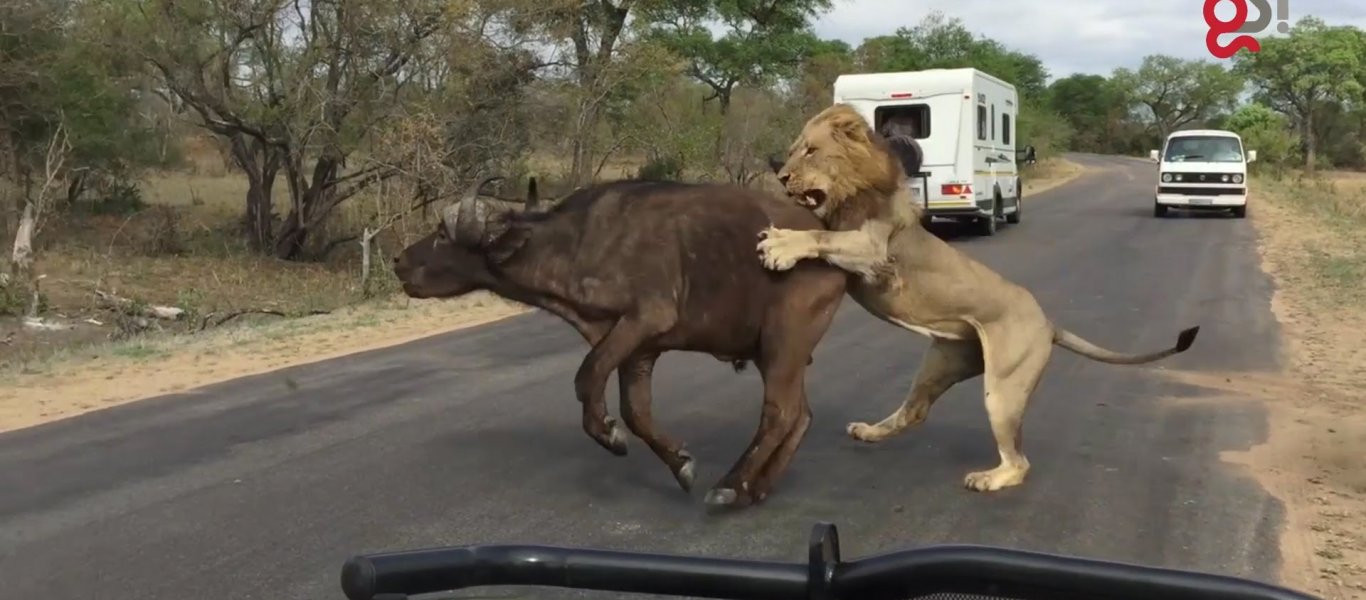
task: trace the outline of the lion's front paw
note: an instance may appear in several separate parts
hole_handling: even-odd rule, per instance
[[[791,230],[778,229],[770,226],[759,233],[761,240],[756,248],[759,254],[760,260],[767,269],[780,271],[790,269],[800,260],[811,256],[808,250],[808,245],[805,239],[804,232]]]

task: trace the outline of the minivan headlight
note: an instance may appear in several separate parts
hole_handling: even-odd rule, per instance
[[[1162,174],[1161,179],[1164,182],[1171,182],[1172,180],[1172,175],[1169,173],[1166,173]]]
[[[1239,174],[1234,174],[1232,178],[1233,183],[1239,183],[1239,184],[1243,182],[1243,175]]]
[[[1223,174],[1225,175],[1222,175],[1221,180],[1224,182],[1229,182],[1231,177],[1227,174]]]

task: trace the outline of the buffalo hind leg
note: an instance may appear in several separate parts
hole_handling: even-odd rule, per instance
[[[620,411],[628,429],[647,444],[651,449],[669,468],[684,491],[691,491],[695,475],[694,458],[680,445],[662,433],[656,431],[651,410],[652,396],[652,371],[658,357],[657,353],[632,355],[617,371],[620,391]]]
[[[985,406],[1001,462],[993,469],[968,473],[963,481],[966,488],[983,492],[995,491],[1023,483],[1031,464],[1022,451],[1022,420],[1029,400],[1041,378],[1052,351],[1052,341],[1048,335],[1049,330],[1041,329],[1044,333],[1031,335],[1031,339],[1003,340],[1004,335],[987,330],[980,331],[985,357]]]
[[[978,340],[950,340],[935,337],[926,352],[909,393],[899,408],[876,424],[858,422],[850,423],[845,431],[855,439],[871,443],[880,441],[901,433],[907,428],[924,422],[934,402],[954,385],[982,374],[984,367],[982,347]]]
[[[646,340],[669,327],[672,318],[663,311],[641,315],[626,315],[619,319],[610,330],[585,356],[575,376],[575,390],[577,398],[582,404],[584,431],[604,448],[616,455],[624,456],[628,453],[626,436],[615,420],[606,414],[605,389],[607,380],[611,373],[619,368]]]

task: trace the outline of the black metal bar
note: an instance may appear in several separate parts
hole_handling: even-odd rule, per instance
[[[370,600],[491,585],[527,585],[739,600],[792,600],[807,595],[807,565],[794,564],[538,546],[488,545],[423,550],[352,557],[343,567],[341,580],[343,590],[349,600]]]
[[[1231,577],[983,546],[947,545],[900,551],[842,563],[835,526],[820,522],[812,531],[807,564],[755,561],[525,545],[487,545],[431,549],[353,557],[342,567],[341,588],[350,600],[398,599],[409,595],[494,585],[525,585],[737,600],[907,600],[936,593],[955,593],[1027,600],[1318,600],[1312,596],[1277,586]]]

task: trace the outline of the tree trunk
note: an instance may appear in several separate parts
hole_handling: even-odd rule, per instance
[[[88,171],[80,171],[72,176],[67,189],[67,206],[71,207],[75,206],[80,196],[85,190],[85,186],[88,176]]]
[[[33,263],[33,236],[36,225],[36,216],[32,200],[26,201],[15,237],[11,257],[13,279],[10,284],[32,295],[32,299],[25,314],[30,317],[36,316],[38,305],[38,284]]]
[[[1314,131],[1314,111],[1311,105],[1310,110],[1306,111],[1304,126],[1305,158],[1306,161],[1305,166],[1307,173],[1314,174],[1316,167],[1316,137]]]
[[[370,290],[369,284],[372,268],[372,241],[379,231],[366,226],[363,231],[360,241],[362,252],[362,264],[361,285],[362,295],[369,298]]]
[[[333,198],[336,191],[332,186],[336,179],[341,158],[322,156],[315,162],[311,181],[305,182],[298,162],[286,162],[287,176],[291,186],[292,206],[276,237],[274,251],[276,257],[285,260],[297,260],[304,256],[305,245],[311,231],[321,225],[335,205]]]
[[[247,174],[248,186],[243,222],[249,245],[254,251],[263,252],[272,248],[272,226],[273,188],[280,165],[280,159],[277,153],[258,140],[248,140],[243,134],[236,134],[231,139],[231,154],[233,161]]]
[[[588,105],[581,108],[574,137],[572,141],[571,150],[572,159],[570,177],[570,185],[571,189],[591,182],[593,165],[593,139],[598,122],[598,112],[595,105]]]

